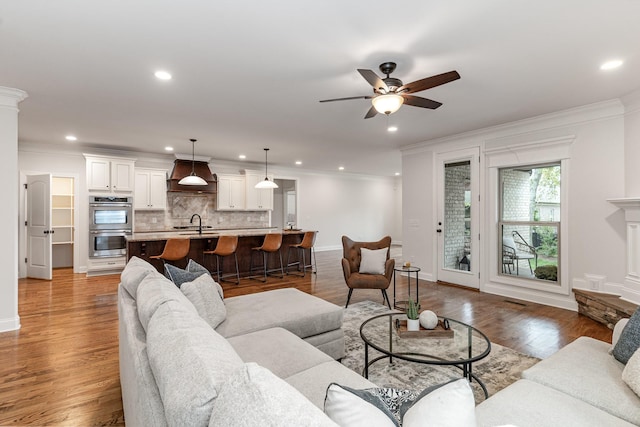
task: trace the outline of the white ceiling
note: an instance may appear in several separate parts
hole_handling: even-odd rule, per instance
[[[508,0],[314,1],[284,0],[263,2],[195,0],[111,0],[107,1],[67,0],[1,1],[0,6],[0,85],[26,90],[30,97],[21,103],[19,141],[66,145],[65,134],[78,135],[77,145],[161,153],[168,144],[183,153],[190,153],[189,138],[197,138],[196,153],[220,160],[236,160],[239,154],[247,154],[247,161],[263,162],[263,147],[270,147],[269,163],[292,167],[295,160],[302,160],[304,169],[334,171],[342,164],[346,172],[391,175],[402,168],[399,148],[426,140],[619,97],[640,88],[640,0]],[[456,69],[462,79],[416,94],[444,103],[437,111],[405,106],[388,118],[382,115],[364,121],[370,100],[357,100],[320,104],[321,99],[371,94],[371,87],[355,70],[366,67],[379,73],[378,64],[390,60],[399,64],[393,76],[407,82]],[[616,57],[626,62],[616,71],[602,72],[599,64]],[[174,78],[166,83],[152,76],[160,68],[170,71]],[[400,127],[396,134],[385,132],[388,123]]]

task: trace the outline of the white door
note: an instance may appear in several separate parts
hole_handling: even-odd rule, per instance
[[[50,280],[52,279],[52,238],[51,215],[51,175],[41,175],[27,176],[27,277]]]
[[[438,262],[437,279],[446,282],[475,288],[479,288],[479,238],[479,148],[474,148],[438,154],[438,175],[437,179],[438,197],[438,210],[436,227]]]

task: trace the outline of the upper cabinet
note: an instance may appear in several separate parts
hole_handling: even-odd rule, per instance
[[[87,183],[87,189],[91,192],[114,193],[132,193],[134,190],[134,169],[135,159],[119,158],[85,155],[86,161]]]
[[[245,192],[246,196],[245,205],[246,210],[273,210],[273,189],[256,189],[255,186],[258,182],[264,180],[264,174],[256,171],[251,171],[247,170],[245,173]],[[270,175],[268,179],[273,180],[273,176]]]
[[[240,175],[230,175],[218,174],[218,181],[217,204],[217,210],[245,210],[245,177]]]
[[[134,205],[135,210],[166,210],[167,175],[165,170],[136,168],[135,171],[135,182]]]

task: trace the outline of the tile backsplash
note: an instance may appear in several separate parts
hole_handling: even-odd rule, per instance
[[[269,212],[265,211],[217,211],[215,194],[198,194],[167,192],[167,209],[163,211],[149,211],[139,210],[135,211],[134,232],[171,230],[175,226],[191,225],[189,221],[192,215],[196,213],[202,217],[202,224],[211,226],[215,228],[260,228],[269,226]]]

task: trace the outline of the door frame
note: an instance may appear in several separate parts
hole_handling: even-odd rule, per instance
[[[480,267],[482,263],[482,255],[480,249],[480,187],[480,146],[437,153],[435,157],[436,214],[434,227],[435,233],[434,245],[435,263],[435,279],[446,282],[478,289],[480,288]],[[444,218],[444,175],[445,165],[462,161],[470,161],[471,187],[471,239],[470,244],[471,256],[470,271],[455,270],[444,268],[444,258],[443,254],[444,248],[445,223]]]

